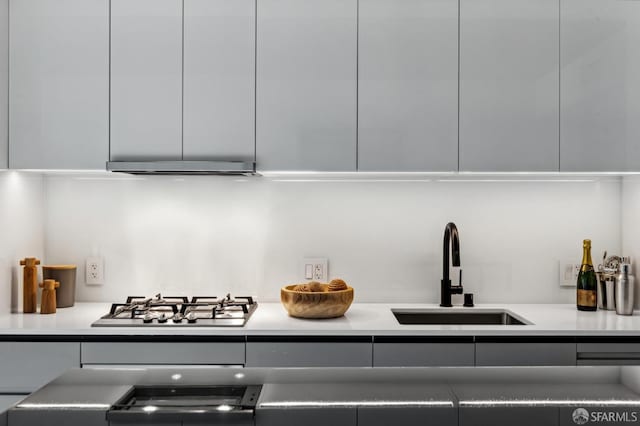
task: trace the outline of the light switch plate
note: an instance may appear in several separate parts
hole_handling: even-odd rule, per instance
[[[316,281],[326,283],[328,280],[328,258],[304,258],[302,262],[301,275],[303,279],[307,281]]]
[[[574,262],[570,260],[559,261],[559,282],[560,286],[565,287],[575,287],[577,282],[578,275],[581,265]]]

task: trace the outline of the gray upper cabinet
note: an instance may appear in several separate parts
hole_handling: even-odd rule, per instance
[[[458,2],[447,0],[359,0],[358,57],[358,169],[364,171],[457,171],[458,164]]]
[[[357,0],[258,0],[257,5],[257,110],[256,133],[257,169],[262,170],[356,171],[357,49]]]
[[[111,126],[110,157],[112,161],[133,160],[177,160],[182,158],[182,57],[183,5],[182,0],[111,0]]]
[[[559,0],[460,0],[460,145],[459,149],[460,171],[508,172],[513,171],[559,171]]]
[[[603,0],[561,0],[561,171],[640,171],[640,74],[640,55],[637,48],[640,43],[640,1]]]
[[[5,82],[8,82],[8,71],[9,67],[8,60],[9,29],[8,4],[8,0],[0,0],[0,79]],[[8,169],[8,84],[0,85],[0,169]]]
[[[228,159],[254,161],[255,155],[255,0],[184,0],[184,137],[183,144],[185,160],[216,159]]]
[[[21,0],[10,2],[10,97],[9,101],[10,167],[32,169],[104,169],[108,159],[109,111],[109,0]],[[1,107],[0,138],[5,138],[6,133],[1,130],[6,111]],[[0,166],[5,151],[0,141]],[[5,69],[1,65],[0,75],[7,75]],[[7,1],[2,6],[3,11]]]

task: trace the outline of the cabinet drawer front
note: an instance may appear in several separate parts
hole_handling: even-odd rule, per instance
[[[273,342],[247,342],[247,367],[370,367],[372,363],[372,344],[361,342],[297,342],[293,343]]]
[[[576,347],[575,343],[542,343],[476,343],[476,365],[481,366],[549,366],[576,365]]]
[[[144,364],[148,365],[157,364],[198,364],[202,365],[223,364],[244,365],[244,343],[237,342],[211,343],[110,343],[89,342],[91,343],[82,343],[82,364]]]
[[[80,344],[68,342],[0,342],[0,389],[0,393],[29,393],[34,391],[58,376],[67,369],[80,367]]]
[[[551,426],[558,425],[558,408],[546,407],[493,407],[477,408],[461,407],[459,410],[459,425],[464,426],[500,426],[504,425],[533,426]]]
[[[640,365],[640,343],[617,343],[596,342],[592,343],[578,343],[577,348],[577,365]]]
[[[414,426],[458,426],[458,420],[457,409],[453,408],[436,408],[432,407],[428,408],[394,407],[366,407],[362,408],[358,408],[358,426],[386,426],[391,425]]]
[[[265,426],[298,426],[302,425],[307,426],[356,426],[357,422],[357,412],[356,408],[306,408],[294,409],[289,408],[285,409],[260,409],[256,410],[256,425]]]
[[[402,366],[406,367],[431,366],[473,366],[475,361],[474,348],[474,343],[374,343],[373,364],[376,367],[389,367]]]
[[[13,426],[53,425],[86,426],[108,426],[104,411],[96,410],[66,410],[54,409],[48,410],[43,409],[39,410],[13,410],[9,412],[8,419],[9,424]],[[172,425],[162,425],[166,426]]]

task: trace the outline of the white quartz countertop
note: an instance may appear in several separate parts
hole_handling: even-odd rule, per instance
[[[489,304],[468,308],[458,307],[453,309],[467,310],[492,309],[505,309],[530,321],[532,325],[400,325],[392,314],[391,309],[440,309],[434,304],[376,304],[354,303],[342,318],[319,320],[308,320],[289,317],[280,303],[260,303],[257,309],[244,327],[90,327],[92,323],[109,311],[110,303],[77,303],[74,307],[61,309],[53,315],[10,313],[0,314],[0,336],[30,335],[53,336],[59,335],[80,336],[122,335],[234,336],[276,335],[293,336],[435,336],[590,336],[640,336],[640,315],[628,316],[619,316],[613,311],[581,312],[576,310],[575,305],[563,304]]]

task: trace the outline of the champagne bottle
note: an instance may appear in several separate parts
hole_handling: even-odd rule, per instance
[[[591,240],[585,239],[583,242],[583,257],[577,281],[577,309],[584,311],[595,311],[597,308],[597,280],[591,256]]]

